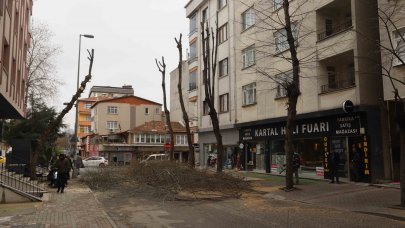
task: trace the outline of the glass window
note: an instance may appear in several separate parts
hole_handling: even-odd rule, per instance
[[[196,15],[195,13],[194,15],[190,17],[190,22],[189,20],[190,25],[190,29],[189,34],[190,35],[194,34],[197,30],[197,26]]]
[[[242,56],[243,68],[246,68],[251,66],[255,64],[255,47],[253,46],[247,48],[242,51]]]
[[[228,100],[229,98],[229,94],[227,93],[228,94],[224,94],[219,97],[220,99],[219,98],[220,102],[220,112],[228,112],[229,108],[229,104]]]
[[[190,72],[189,77],[189,91],[191,91],[197,89],[197,71],[192,71],[194,72]]]
[[[243,86],[242,88],[243,94],[243,105],[247,105],[256,103],[256,83],[251,83],[251,84]]]
[[[226,58],[222,60],[219,63],[219,74],[220,78],[222,76],[224,76],[228,74],[228,58]]]
[[[218,37],[219,43],[221,43],[225,42],[228,38],[227,27],[227,23],[223,25],[219,28]]]
[[[242,26],[243,30],[244,30],[254,25],[255,23],[255,13],[253,8],[249,8],[249,9],[245,11],[242,15]]]
[[[399,59],[395,57],[393,62],[395,66],[396,65],[401,65],[402,63],[400,60],[400,59],[404,61],[405,61],[405,42],[404,38],[405,34],[405,27],[404,27],[397,30],[393,31],[393,36],[394,42],[393,40],[394,49],[395,53],[401,58]]]
[[[148,115],[149,113],[149,108],[147,107],[145,107],[145,114]]]
[[[107,129],[114,130],[114,129],[118,129],[118,122],[116,121],[107,121]]]
[[[273,9],[276,10],[282,7],[283,7],[283,0],[273,0]]]
[[[227,0],[218,0],[218,9],[221,9],[227,5]]]
[[[285,29],[284,28],[279,30],[275,33],[274,32],[275,42],[275,49],[276,53],[279,53],[289,49],[289,44],[287,40],[287,34]],[[297,45],[298,34],[298,30],[296,24],[294,23],[291,24],[293,36],[295,41],[295,45]]]
[[[286,88],[288,84],[292,82],[293,78],[292,70],[291,72],[283,73],[276,75],[277,89],[276,97],[285,97],[287,96],[287,92]]]
[[[91,115],[86,115],[85,118],[86,121],[91,121],[92,120]]]
[[[110,114],[117,114],[118,112],[118,110],[116,106],[108,106],[108,108],[107,113]]]
[[[208,7],[206,8],[202,11],[202,22],[204,22],[208,20]]]
[[[203,101],[203,115],[208,115],[209,113],[209,107],[207,102],[205,101]]]
[[[92,103],[85,103],[85,109],[91,109]]]
[[[197,56],[197,52],[196,47],[197,49],[196,42],[194,42],[190,44],[190,50],[189,61],[192,61],[196,60]]]

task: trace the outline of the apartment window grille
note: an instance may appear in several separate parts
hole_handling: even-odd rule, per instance
[[[243,96],[243,100],[242,104],[245,105],[255,104],[256,102],[256,83],[253,83],[246,85],[242,87]]]

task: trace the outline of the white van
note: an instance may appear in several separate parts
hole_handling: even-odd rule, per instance
[[[150,155],[145,159],[140,162],[143,163],[150,161],[156,161],[167,160],[169,159],[169,155],[167,154],[152,154]]]

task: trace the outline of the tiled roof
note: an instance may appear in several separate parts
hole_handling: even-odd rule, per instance
[[[162,104],[152,101],[142,98],[135,96],[123,96],[125,97],[120,97],[112,98],[101,100],[96,102],[93,106],[98,105],[96,104],[104,102],[115,103],[123,103],[135,105],[147,104],[152,105],[160,105]]]
[[[130,130],[132,132],[150,132],[161,133],[165,133],[168,131],[168,127],[166,132],[165,123],[166,122],[158,121],[151,121],[149,122],[144,123],[146,124],[141,125]],[[173,132],[178,133],[185,133],[187,129],[178,122],[171,122],[171,125],[173,129]]]

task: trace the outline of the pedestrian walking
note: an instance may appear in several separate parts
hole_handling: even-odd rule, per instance
[[[299,154],[295,152],[293,155],[293,172],[295,177],[296,183],[297,186],[299,183],[299,174],[300,162],[300,158]]]
[[[77,154],[74,161],[75,169],[77,177],[79,174],[80,176],[80,168],[84,168],[84,165],[81,157],[79,153],[77,153]]]
[[[69,158],[66,158],[66,155],[62,154],[58,156],[60,157],[59,158],[56,163],[56,168],[58,173],[57,176],[57,184],[58,190],[57,189],[58,194],[59,192],[64,193],[64,189],[66,185],[69,174],[71,167],[71,165],[69,161],[68,162]]]
[[[338,167],[339,169],[340,159],[339,154],[334,151],[331,151],[330,156],[329,154],[329,158],[330,176],[331,182],[329,183],[335,183],[335,177],[336,179],[336,183],[339,184]]]

